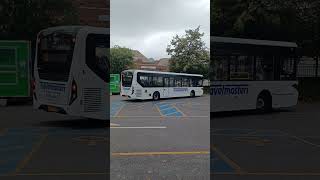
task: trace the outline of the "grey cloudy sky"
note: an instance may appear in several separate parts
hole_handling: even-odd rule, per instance
[[[166,52],[166,48],[172,38],[175,34],[182,35],[184,34],[186,29],[194,29],[200,25],[201,26],[200,31],[205,33],[203,39],[209,48],[210,36],[210,0],[111,0],[111,46],[118,45],[127,47],[133,49],[138,50],[146,56],[145,57],[158,59],[160,58],[169,57]]]

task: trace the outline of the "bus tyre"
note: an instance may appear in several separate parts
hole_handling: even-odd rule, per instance
[[[190,93],[190,97],[195,97],[195,92],[192,90]]]
[[[257,110],[264,113],[272,111],[271,110],[271,106],[272,108],[271,101],[271,97],[268,97],[268,96],[264,94],[260,94],[257,99],[257,103],[256,104]]]
[[[153,93],[153,99],[154,101],[158,101],[160,98],[160,93],[156,91],[156,92]]]

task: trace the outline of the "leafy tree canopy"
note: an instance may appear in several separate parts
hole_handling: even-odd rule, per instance
[[[171,41],[167,48],[167,52],[171,57],[169,67],[170,71],[175,72],[192,73],[201,74],[206,77],[208,76],[209,56],[209,52],[202,38],[205,34],[200,32],[200,26],[195,29],[190,29],[185,31],[185,35],[183,36],[176,35]]]
[[[66,0],[0,0],[0,39],[27,40],[35,40],[36,35],[39,31],[48,27],[55,26],[59,25],[74,24],[78,23],[78,19],[76,11],[72,4],[72,1]]]
[[[299,43],[298,44],[302,47],[304,52],[311,55],[314,54],[319,54],[320,36],[320,0],[292,0],[288,1],[278,0],[213,0],[211,4],[211,35],[261,39],[292,41]]]
[[[123,47],[117,46],[115,46],[110,49],[111,58],[110,59],[110,73],[113,74],[119,74],[124,70],[129,69],[127,68],[132,68],[133,64],[133,53],[131,49]]]

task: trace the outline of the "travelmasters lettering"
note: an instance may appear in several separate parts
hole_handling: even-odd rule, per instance
[[[214,85],[211,89],[211,95],[219,96],[228,95],[244,95],[248,94],[248,85]]]

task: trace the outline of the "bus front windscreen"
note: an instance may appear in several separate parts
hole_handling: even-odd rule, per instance
[[[125,87],[131,87],[132,82],[133,78],[133,73],[128,71],[129,72],[123,72],[122,75],[122,86]]]
[[[72,60],[75,41],[75,37],[71,34],[61,33],[53,33],[43,37],[39,37],[38,46],[38,54],[37,59],[38,57],[37,63],[40,80],[41,79],[57,81],[67,81],[69,76]]]

